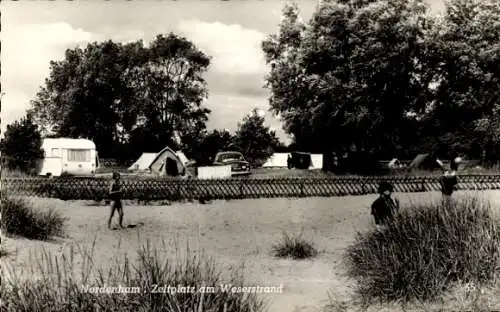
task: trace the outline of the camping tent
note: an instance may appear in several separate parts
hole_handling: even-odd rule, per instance
[[[151,163],[148,169],[150,169],[153,174],[161,176],[182,176],[186,174],[186,169],[184,164],[175,151],[168,147],[167,147],[160,151]]]
[[[285,167],[286,169],[287,165],[288,153],[274,153],[271,157],[270,156],[262,166],[263,167],[267,168],[274,167],[274,168]]]
[[[189,160],[182,151],[178,151],[174,153],[177,155],[177,156],[181,161],[184,166],[186,166],[189,161]]]
[[[292,165],[294,168],[301,169],[309,169],[312,165],[312,160],[311,155],[310,153],[298,152],[292,152],[291,155],[292,161]]]
[[[441,169],[441,167],[438,161],[439,161],[436,157],[429,154],[420,154],[415,157],[415,158],[408,166],[407,168],[411,170],[414,169],[433,170],[437,169]]]
[[[310,169],[322,169],[323,167],[323,154],[311,154],[311,164],[312,162]]]
[[[402,168],[403,166],[401,162],[397,158],[393,158],[388,164],[388,168],[393,169]]]
[[[144,153],[127,169],[132,170],[147,170],[152,163],[154,159],[155,159],[157,154],[155,153]]]

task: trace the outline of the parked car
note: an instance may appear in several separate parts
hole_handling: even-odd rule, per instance
[[[226,152],[218,152],[214,158],[214,165],[231,165],[231,176],[247,176],[251,174],[249,162],[245,160],[244,156],[239,152],[228,151]]]

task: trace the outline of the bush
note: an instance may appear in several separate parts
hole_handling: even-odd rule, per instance
[[[2,232],[6,234],[22,236],[31,239],[45,240],[54,236],[61,236],[64,234],[66,218],[63,218],[60,213],[52,209],[45,211],[38,211],[33,208],[30,203],[25,200],[20,198],[4,197],[2,195],[1,208],[1,216],[2,214],[1,224]]]
[[[41,160],[44,156],[44,152],[41,148],[42,144],[42,138],[36,126],[28,114],[19,121],[15,121],[14,123],[7,126],[4,137],[0,142],[0,149],[2,153],[2,157],[1,161],[3,167],[16,171],[33,174],[37,172],[40,158]]]
[[[315,257],[318,253],[313,244],[313,243],[305,239],[302,234],[291,236],[284,232],[283,235],[282,240],[277,244],[272,247],[273,255],[280,258],[291,258],[295,260],[298,259],[304,259],[308,258]]]
[[[30,176],[25,172],[18,170],[14,170],[8,168],[2,169],[1,173],[2,177],[3,178],[25,178]]]
[[[15,273],[9,275],[14,277],[0,286],[0,296],[5,299],[3,311],[51,311],[133,311],[172,312],[223,311],[260,312],[264,310],[264,302],[254,293],[230,292],[217,291],[203,294],[198,291],[181,293],[153,292],[154,285],[175,287],[179,285],[198,288],[203,285],[210,286],[219,286],[224,282],[212,259],[194,254],[188,250],[187,255],[172,262],[162,257],[157,249],[150,246],[149,241],[138,251],[138,260],[135,266],[125,255],[122,259],[115,258],[115,263],[107,270],[94,270],[93,249],[77,253],[73,247],[61,256],[52,256],[45,252],[34,261],[39,267],[38,271],[41,275],[38,280],[20,280]],[[97,293],[84,290],[86,286],[97,287],[128,287],[127,292],[109,294]],[[235,286],[243,286],[243,274],[236,268],[229,283]],[[81,278],[75,278],[75,261],[80,254],[82,258]]]
[[[434,299],[456,283],[461,282],[470,282],[480,285],[492,280],[495,276],[500,257],[500,228],[497,219],[493,216],[490,204],[475,198],[467,198],[448,202],[438,202],[414,206],[403,212],[385,229],[358,235],[354,245],[348,248],[346,255],[349,275],[358,280],[358,292],[365,300],[380,299],[387,301],[399,300],[406,302],[413,299],[424,300]]]
[[[3,247],[5,246],[0,246],[0,258],[5,257],[9,255],[8,251]]]

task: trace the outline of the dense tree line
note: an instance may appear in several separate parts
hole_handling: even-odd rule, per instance
[[[125,162],[134,159],[144,152],[157,152],[166,146],[183,150],[187,156],[202,164],[210,164],[215,153],[221,150],[233,149],[244,152],[254,162],[263,161],[258,157],[267,157],[272,151],[272,147],[280,145],[274,133],[264,126],[264,119],[256,116],[254,112],[243,120],[237,133],[233,134],[219,130],[207,131],[206,124],[211,111],[202,105],[209,92],[203,75],[209,67],[211,58],[185,38],[171,33],[165,36],[160,34],[147,47],[140,41],[124,44],[109,41],[92,43],[83,48],[68,49],[63,60],[50,62],[50,73],[36,95],[27,114],[27,119],[13,125],[6,135],[6,143],[10,142],[8,136],[13,132],[31,133],[27,136],[87,138],[94,140],[101,158],[114,158]],[[15,155],[19,149],[9,145],[9,149],[3,149],[5,155]],[[23,124],[27,121],[38,126],[38,130]],[[264,151],[253,151],[254,146],[263,147]]]
[[[491,161],[499,158],[500,61],[500,5],[498,0],[475,1],[471,0],[450,0],[443,15],[431,15],[423,0],[372,1],[368,0],[322,1],[309,21],[303,23],[297,5],[285,5],[282,19],[277,33],[270,36],[261,44],[271,71],[267,78],[267,87],[271,90],[270,107],[284,122],[286,131],[294,136],[294,145],[303,150],[320,152],[367,151],[379,158],[399,157],[404,158],[414,157],[417,152],[433,152],[445,157],[453,153],[461,153],[475,158],[484,156]]]
[[[216,129],[205,133],[191,148],[194,152],[191,157],[200,165],[209,165],[213,163],[213,158],[218,151],[240,151],[253,166],[259,166],[275,152],[288,151],[287,147],[282,143],[278,139],[275,132],[265,125],[265,118],[259,115],[258,110],[254,109],[251,113],[247,114],[239,124],[235,134],[226,129],[222,130]]]
[[[298,150],[307,152],[344,154],[348,151],[366,152],[379,159],[397,158],[408,159],[421,152],[432,152],[444,158],[456,153],[497,162],[500,154],[500,7],[498,0],[450,0],[443,15],[431,15],[423,0],[325,0],[320,3],[310,20],[302,22],[297,5],[285,5],[278,31],[263,42],[262,46],[270,71],[265,80],[270,91],[269,107],[283,122],[285,131],[293,136],[295,142],[288,148],[282,145],[255,110],[242,120],[235,134],[225,130],[208,130],[206,124],[211,112],[202,104],[209,94],[204,76],[212,59],[187,39],[172,33],[158,36],[147,46],[140,41],[123,44],[110,41],[92,43],[82,48],[67,49],[64,60],[50,62],[50,73],[36,95],[25,119],[12,125],[5,135],[2,145],[2,158],[9,157],[14,167],[26,165],[17,161],[15,148],[23,149],[8,136],[26,134],[27,139],[39,144],[38,136],[85,137],[95,142],[101,158],[134,159],[144,152],[157,152],[167,145],[175,149],[181,149],[200,164],[209,164],[218,150],[239,150],[256,166],[274,151]],[[39,155],[39,147],[34,144],[29,155]]]

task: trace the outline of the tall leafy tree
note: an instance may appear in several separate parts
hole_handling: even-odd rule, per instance
[[[17,170],[27,173],[36,173],[37,167],[37,162],[44,157],[44,153],[41,148],[42,144],[42,139],[37,127],[33,122],[31,117],[28,115],[19,120],[7,126],[4,136],[0,143],[0,148],[2,155],[2,165],[10,169]]]
[[[185,38],[170,34],[166,36],[160,35],[146,48],[141,41],[125,44],[115,43],[111,41],[90,44],[86,47],[67,50],[64,61],[51,62],[50,75],[32,102],[31,112],[37,124],[41,126],[44,134],[52,132],[59,136],[78,137],[86,137],[94,140],[102,157],[112,157],[122,155],[120,146],[128,146],[127,150],[140,152],[149,151],[157,151],[166,145],[176,145],[172,138],[175,130],[182,137],[201,133],[210,111],[202,106],[203,99],[207,96],[206,84],[202,76],[210,64],[210,58]]]
[[[139,53],[141,44],[135,43],[124,47],[111,41],[99,43],[90,43],[85,49],[77,48],[66,51],[65,59],[61,61],[52,61],[50,65],[50,74],[41,88],[36,97],[32,102],[31,112],[36,123],[41,126],[42,133],[46,134],[51,132],[59,136],[72,137],[86,137],[94,140],[101,154],[105,156],[113,146],[124,140],[123,133],[119,132],[122,127],[128,130],[133,126],[135,105],[130,92],[122,80],[122,74],[124,70],[135,56],[126,55],[127,52]]]
[[[306,76],[300,62],[300,49],[303,39],[305,29],[305,25],[300,17],[300,13],[297,4],[287,4],[284,8],[278,32],[269,36],[262,44],[262,48],[266,57],[266,61],[272,69],[266,79],[266,85],[271,91],[271,96],[269,100],[271,111],[281,118],[283,122],[285,131],[293,136],[295,141],[303,147],[310,147],[314,145],[314,135],[309,123],[309,117],[310,113],[307,105],[312,95],[307,84]]]
[[[241,123],[239,123],[234,139],[234,144],[237,149],[244,154],[246,158],[252,165],[256,166],[260,165],[273,154],[275,148],[280,147],[281,145],[274,131],[270,130],[270,128],[265,125],[265,118],[259,114],[258,110],[254,109],[252,113],[244,117]]]
[[[408,118],[424,109],[429,80],[420,61],[424,52],[425,30],[429,23],[426,6],[420,1],[326,1],[320,4],[307,25],[300,22],[297,6],[285,6],[284,17],[277,35],[270,36],[262,45],[271,69],[267,80],[271,93],[270,104],[273,111],[285,121],[285,130],[293,135],[298,146],[306,150],[327,152],[338,148],[364,150],[378,152],[394,152],[394,147],[404,144],[404,126]]]
[[[217,152],[226,151],[234,149],[234,136],[227,130],[221,130],[215,129],[205,134],[200,141],[200,142],[194,153],[193,157],[199,165],[211,165]]]
[[[349,90],[351,95],[348,104],[355,109],[348,109],[348,120],[353,122],[357,131],[353,130],[360,142],[353,142],[379,154],[383,151],[391,153],[397,152],[397,147],[406,147],[407,129],[405,125],[412,120],[414,116],[419,116],[424,112],[428,99],[428,89],[432,79],[421,61],[426,58],[425,43],[429,29],[432,25],[432,21],[427,15],[427,6],[421,1],[398,0],[400,1],[381,1],[373,2],[356,10],[353,14],[349,26],[351,50],[348,69],[351,77]]]
[[[139,114],[146,122],[137,128],[147,135],[143,140],[152,147],[164,144],[176,145],[172,140],[174,131],[178,132],[181,137],[190,137],[201,134],[208,117],[210,110],[202,106],[204,100],[208,95],[206,83],[202,75],[207,70],[211,59],[186,39],[171,33],[167,36],[159,35],[151,44],[147,51],[147,62],[126,71],[126,80],[133,91],[137,102],[141,103]]]
[[[500,7],[497,0],[476,1],[472,0],[452,0],[447,3],[446,11],[434,29],[428,45],[434,50],[429,59],[435,75],[436,87],[434,93],[434,101],[427,116],[426,125],[428,136],[433,136],[437,133],[442,134],[436,137],[437,143],[445,149],[468,153],[472,156],[477,157],[481,155],[483,151],[489,153],[498,145],[498,137],[494,132],[500,101]]]

